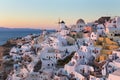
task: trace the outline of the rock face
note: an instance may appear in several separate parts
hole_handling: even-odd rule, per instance
[[[109,17],[100,17],[97,21],[97,23],[102,24],[106,23],[105,22],[105,21],[109,21],[111,17],[107,16]]]
[[[0,47],[0,80],[1,80],[2,75],[1,74],[3,73],[1,73],[3,70],[3,59],[2,61],[3,52],[4,48],[2,47]]]
[[[9,40],[4,44],[1,46],[0,47],[1,48],[3,48],[2,52],[3,54],[3,56],[8,55],[9,55],[9,53],[10,49],[14,46],[16,46],[17,42],[17,40],[16,39],[12,39],[10,40]],[[0,52],[1,52],[1,51],[0,50]]]
[[[74,56],[75,52],[72,52],[71,55],[67,56],[66,58],[62,60],[58,60],[57,65],[58,68],[59,66],[62,67],[70,61],[73,56]]]
[[[9,70],[12,70],[12,65],[13,67],[12,63],[7,62],[9,63],[4,63],[3,58],[3,56],[9,55],[10,49],[14,46],[16,46],[17,42],[16,41],[18,40],[10,40],[8,41],[4,44],[5,45],[0,46],[0,80],[5,80],[7,78],[7,74],[11,71]]]

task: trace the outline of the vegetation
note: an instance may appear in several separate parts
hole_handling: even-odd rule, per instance
[[[26,55],[23,57],[24,62],[25,61],[32,62],[32,58],[30,56]]]
[[[40,59],[38,62],[34,67],[34,72],[37,72],[41,69],[42,65],[42,61]]]

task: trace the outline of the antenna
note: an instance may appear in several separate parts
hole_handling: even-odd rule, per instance
[[[60,28],[60,18],[58,18],[58,24]]]
[[[60,20],[61,21],[59,17],[58,19],[58,30],[60,27],[60,22],[61,24]]]

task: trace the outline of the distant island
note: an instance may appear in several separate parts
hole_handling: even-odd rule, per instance
[[[41,29],[37,29],[27,28],[12,28],[0,27],[0,35],[1,33],[0,38],[0,45],[1,45],[5,44],[7,40],[14,38],[22,37],[26,36],[30,34],[39,34],[43,32],[45,30]],[[47,32],[55,32],[55,30],[54,30],[50,29],[52,30],[47,30]]]
[[[36,30],[42,30],[40,29],[27,28],[12,28],[0,27],[0,31],[23,31]]]

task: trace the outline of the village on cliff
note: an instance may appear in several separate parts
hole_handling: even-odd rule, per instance
[[[119,49],[120,43],[120,17],[102,17],[97,20],[93,22],[87,23],[82,19],[78,19],[75,25],[67,26],[66,26],[64,21],[61,21],[57,24],[59,24],[59,29],[54,32],[49,33],[47,30],[43,30],[43,33],[38,35],[32,34],[34,35],[30,35],[20,38],[22,39],[16,39],[17,43],[17,45],[13,46],[10,50],[8,55],[1,56],[0,61],[0,80],[2,80],[5,64],[12,64],[12,67],[7,71],[7,75],[6,80],[120,80],[120,47]]]

